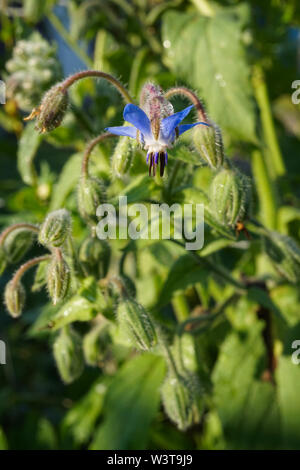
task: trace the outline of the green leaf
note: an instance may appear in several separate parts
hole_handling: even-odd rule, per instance
[[[176,159],[176,160],[180,160],[186,163],[202,166],[203,164],[198,154],[190,149],[183,143],[182,142],[178,144],[170,152],[170,157]]]
[[[127,202],[128,204],[145,200],[153,197],[153,191],[155,187],[155,183],[153,179],[149,178],[148,175],[142,175],[139,177],[134,178],[132,182],[119,194],[116,200],[116,204],[120,203],[119,202],[119,196],[127,196]]]
[[[66,199],[71,192],[76,186],[78,182],[80,175],[81,164],[82,158],[82,153],[76,153],[70,157],[64,166],[60,174],[58,181],[54,187],[51,200],[50,205],[49,211],[51,211],[62,208],[64,207]]]
[[[245,59],[244,49],[242,43],[242,29],[245,18],[245,7],[219,9],[214,17],[198,16],[194,13],[187,13],[170,11],[165,14],[162,29],[163,43],[170,47],[165,47],[166,61],[170,68],[181,78],[185,80],[193,87],[200,90],[203,98],[208,105],[208,111],[215,122],[237,138],[252,142],[256,142],[255,127],[255,117],[249,78],[250,71]]]
[[[34,169],[33,161],[36,154],[39,146],[42,140],[42,136],[35,130],[34,126],[35,126],[34,122],[28,123],[23,132],[20,139],[19,144],[17,155],[17,166],[23,181],[27,184],[31,186],[35,185],[37,177],[35,167]]]
[[[284,449],[299,449],[300,433],[300,424],[299,420],[300,408],[299,395],[300,373],[300,369],[299,365],[293,364],[291,359],[291,355],[281,357],[276,371],[278,394],[278,399],[280,407],[280,411],[282,427]],[[298,329],[298,337],[294,337],[299,339],[299,327]],[[291,354],[295,351],[290,348]]]
[[[270,297],[267,292],[262,289],[255,287],[250,287],[248,290],[247,295],[248,299],[256,302],[260,305],[267,309],[268,309],[273,313],[281,320],[285,323],[286,323],[285,319],[282,314],[280,310]]]
[[[158,301],[158,305],[164,305],[168,303],[171,299],[174,293],[179,290],[183,290],[190,286],[202,281],[208,276],[207,270],[197,262],[197,260],[190,255],[183,255],[177,259],[170,270],[168,277],[165,283],[162,288],[160,297]]]
[[[144,354],[141,356],[136,357],[122,367],[113,380],[107,392],[106,396],[104,421],[99,427],[91,446],[91,450],[110,450],[114,449],[121,450],[144,449],[146,448],[150,425],[157,413],[160,399],[159,390],[161,384],[165,373],[165,366],[162,358],[149,354]]]
[[[2,428],[1,426],[0,429],[0,450],[8,450],[8,445],[6,437]]]

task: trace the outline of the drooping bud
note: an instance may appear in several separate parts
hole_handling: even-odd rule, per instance
[[[7,283],[5,290],[5,296],[4,294],[6,308],[12,317],[16,318],[20,316],[24,307],[25,303],[26,295],[25,290],[23,286],[20,281],[14,283],[12,279],[11,281]]]
[[[33,109],[32,113],[24,120],[30,120],[36,117],[36,122],[35,129],[41,133],[49,132],[60,126],[61,123],[67,111],[69,102],[68,93],[59,82],[51,88],[44,96],[40,105],[37,109]]]
[[[250,197],[250,189],[247,177],[243,175],[235,169],[223,169],[215,175],[212,181],[210,192],[211,204],[211,208],[214,215],[217,220],[224,225],[235,227],[237,222],[243,220],[248,202]]]
[[[25,255],[32,245],[34,237],[33,232],[27,229],[22,228],[18,228],[10,232],[6,237],[3,244],[3,250],[7,261],[12,264],[18,263]]]
[[[155,330],[149,314],[144,308],[144,307],[133,300],[129,299],[121,300],[118,306],[117,315],[118,323],[122,332],[122,334],[128,338],[132,345],[138,349],[144,350],[148,350],[155,345],[157,340]]]
[[[97,220],[96,215],[96,211],[99,205],[103,202],[104,198],[104,191],[103,186],[100,180],[96,178],[92,177],[87,177],[89,178],[82,177],[79,182],[77,194],[79,212],[83,218],[89,221],[96,222]]]
[[[286,279],[291,283],[295,283],[299,282],[300,276],[300,251],[299,247],[291,237],[272,231],[265,235],[263,239],[265,250],[272,261],[276,270]]]
[[[181,376],[177,376],[173,373],[169,373],[162,386],[161,390],[161,394],[164,407],[166,413],[170,419],[172,421],[177,425],[180,430],[186,430],[192,423],[192,412],[193,400],[187,381]]]
[[[101,240],[95,237],[87,237],[83,242],[80,248],[79,253],[79,260],[83,268],[84,272],[86,276],[93,275],[98,279],[104,278],[107,273],[110,261],[111,251],[109,244],[106,240]]]
[[[117,178],[121,178],[128,173],[132,162],[133,152],[131,139],[127,137],[121,137],[118,141],[111,159],[111,164],[112,172]]]
[[[69,288],[70,282],[70,270],[68,265],[63,257],[61,253],[55,252],[48,266],[47,277],[47,283],[48,291],[54,305],[55,305],[66,297]]]
[[[48,214],[40,229],[38,238],[40,243],[47,246],[59,247],[63,244],[70,233],[71,226],[71,222],[70,215],[68,211],[64,209],[60,209],[52,212]]]
[[[62,380],[67,384],[71,383],[75,380],[82,374],[84,367],[84,363],[81,337],[72,327],[68,326],[61,329],[53,345],[53,352],[57,367]]]
[[[109,333],[109,328],[107,323],[103,324],[99,324],[95,326],[84,336],[83,341],[83,349],[85,361],[88,365],[93,366],[99,366],[102,360],[104,359],[107,348],[111,341]]]
[[[193,133],[193,140],[195,147],[200,154],[203,161],[209,165],[209,167],[215,170],[221,168],[223,164],[224,160],[224,149],[222,135],[220,128],[214,123],[210,121],[210,126],[195,126]]]

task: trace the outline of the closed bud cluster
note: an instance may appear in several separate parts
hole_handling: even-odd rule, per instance
[[[75,380],[82,374],[84,367],[84,361],[82,349],[82,343],[81,338],[77,332],[73,328],[68,326],[61,329],[53,345],[53,352],[57,367],[62,380],[67,384],[71,383]]]
[[[61,123],[67,111],[69,102],[68,94],[66,90],[64,89],[60,83],[58,83],[48,90],[44,96],[40,105],[38,108],[33,110],[30,116],[26,118],[28,120],[34,118],[36,115],[36,124],[35,128],[41,133],[49,132],[60,126]]]
[[[34,236],[31,230],[26,229],[22,228],[18,228],[10,232],[6,237],[3,243],[3,253],[6,259],[6,261],[12,264],[18,263],[24,256],[31,247],[33,243]]]
[[[246,207],[249,202],[250,194],[250,189],[247,177],[243,175],[235,169],[222,169],[217,173],[213,179],[210,190],[211,208],[214,216],[221,224],[233,227],[235,227],[238,221],[242,221],[245,215]]]
[[[286,279],[291,283],[295,283],[299,282],[300,276],[300,249],[293,239],[285,235],[280,234],[274,231],[268,233],[263,239],[265,250],[272,261],[276,270]]]
[[[94,275],[98,279],[104,278],[108,271],[110,261],[111,251],[110,246],[106,240],[101,240],[97,238],[93,237],[87,237],[83,242],[80,248],[79,253],[79,260],[81,264],[84,271],[85,275]]]
[[[149,314],[142,306],[135,301],[130,299],[121,300],[117,309],[117,318],[119,326],[122,332],[129,340],[134,347],[141,350],[148,350],[154,346],[157,340],[155,330]]]
[[[128,173],[132,162],[133,153],[132,142],[130,138],[123,136],[118,141],[111,159],[111,166],[113,175],[117,177],[117,178],[121,178]]]
[[[103,202],[104,198],[104,189],[102,184],[100,180],[96,178],[92,177],[81,177],[79,183],[77,193],[78,205],[79,211],[82,217],[86,220],[93,222],[97,221],[96,215],[96,211],[99,205]]]
[[[224,160],[224,149],[222,135],[220,128],[215,124],[213,122],[209,122],[210,126],[195,126],[193,133],[193,140],[195,147],[200,154],[203,161],[207,163],[209,167],[215,170],[221,168],[223,164]]]
[[[25,111],[29,111],[39,103],[43,94],[56,82],[60,79],[61,73],[60,65],[56,58],[55,54],[56,48],[50,45],[38,32],[34,32],[27,40],[19,40],[13,50],[12,58],[6,64],[6,68],[9,74],[6,80],[8,98],[15,99],[19,107]],[[33,2],[39,4],[44,2]]]
[[[26,297],[25,290],[21,282],[15,282],[12,280],[6,284],[4,299],[6,307],[8,311],[12,317],[16,318],[20,316],[24,307]]]
[[[52,258],[48,266],[47,277],[47,285],[48,291],[54,305],[55,305],[66,297],[70,284],[70,270],[68,265],[61,254],[59,256],[55,253]]]
[[[93,366],[99,366],[103,360],[107,351],[107,347],[111,341],[109,333],[109,328],[107,323],[105,324],[100,324],[96,325],[84,336],[83,341],[83,349],[85,361],[88,365]]]
[[[70,233],[71,227],[71,222],[70,215],[68,211],[64,209],[60,209],[52,212],[48,214],[40,229],[38,238],[40,243],[47,246],[59,247],[63,244]]]
[[[193,418],[193,397],[188,383],[184,377],[169,373],[162,386],[161,390],[161,394],[164,407],[166,413],[170,419],[172,421],[177,425],[180,430],[185,430],[192,424]]]

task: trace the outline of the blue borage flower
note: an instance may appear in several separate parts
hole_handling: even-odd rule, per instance
[[[127,126],[109,127],[105,129],[115,135],[126,136],[137,139],[147,151],[147,163],[149,163],[149,176],[153,171],[153,176],[155,176],[157,163],[160,162],[160,175],[163,176],[168,157],[167,148],[173,145],[175,139],[188,130],[197,125],[202,125],[209,126],[209,124],[202,122],[198,122],[191,124],[180,125],[181,121],[188,115],[193,106],[193,104],[183,110],[161,119],[159,123],[155,122],[151,122],[148,116],[142,109],[135,105],[131,104],[127,104],[124,109],[123,116],[125,121],[129,122],[133,126]]]

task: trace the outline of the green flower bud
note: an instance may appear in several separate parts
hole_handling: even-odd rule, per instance
[[[287,280],[292,283],[297,283],[300,279],[300,249],[293,239],[285,235],[281,235],[273,230],[263,237],[265,251],[272,261],[276,270]]]
[[[47,283],[48,291],[54,305],[55,305],[66,297],[70,284],[70,270],[68,265],[64,259],[62,255],[54,254],[48,266],[47,277]]]
[[[109,244],[106,240],[101,240],[97,238],[93,237],[87,237],[83,242],[80,248],[79,253],[79,260],[83,268],[84,272],[87,276],[92,275],[96,277],[97,279],[105,277],[108,271],[110,261],[111,251]]]
[[[77,194],[79,211],[82,217],[87,220],[93,222],[97,222],[96,211],[99,205],[103,202],[104,198],[104,189],[102,184],[100,180],[96,178],[92,177],[86,178],[82,177],[79,182]]]
[[[148,350],[155,345],[157,340],[155,330],[149,314],[144,308],[144,307],[133,300],[128,299],[126,300],[121,300],[118,306],[117,313],[118,324],[123,334],[127,337],[134,347],[143,350]]]
[[[177,376],[174,374],[170,373],[165,380],[161,389],[161,394],[164,407],[166,413],[170,419],[172,421],[177,425],[180,430],[186,430],[192,423],[193,419],[193,415],[192,411],[193,403],[192,395],[187,381],[181,376]]]
[[[82,343],[81,338],[77,332],[73,328],[68,326],[61,329],[53,345],[53,352],[57,367],[62,380],[67,384],[71,383],[75,380],[82,374],[84,367],[84,362],[82,350]]]
[[[28,111],[39,104],[44,93],[56,82],[61,78],[61,68],[56,56],[56,48],[49,44],[38,32],[34,32],[28,39],[18,41],[14,47],[12,57],[6,64],[6,68],[9,74],[6,78],[7,90],[7,97],[16,100],[19,107],[25,111]],[[46,2],[35,2],[35,12],[38,9],[37,4],[43,4]],[[25,8],[29,8],[29,3],[28,1]]]
[[[217,173],[213,179],[211,186],[211,193],[210,197],[211,201],[211,209],[216,219],[224,225],[235,227],[237,222],[243,220],[246,210],[246,206],[249,202],[250,196],[248,178],[236,170],[232,169],[223,169]]]
[[[112,173],[119,178],[122,178],[129,170],[132,162],[133,152],[132,146],[131,139],[127,137],[121,137],[118,141],[113,154],[111,161]]]
[[[12,279],[6,286],[4,298],[5,298],[5,304],[8,311],[12,317],[16,318],[20,316],[24,307],[25,303],[26,295],[25,290],[21,282],[14,283]]]
[[[224,149],[221,130],[217,125],[209,121],[210,127],[206,126],[195,126],[193,134],[193,140],[195,147],[200,154],[203,161],[207,163],[212,169],[217,169],[223,166],[224,158]]]
[[[47,246],[51,246],[58,247],[62,245],[65,241],[67,237],[70,233],[71,227],[71,222],[70,215],[68,211],[64,209],[60,209],[52,212],[48,214],[40,229],[38,238],[40,243]]]
[[[102,323],[95,326],[84,336],[83,341],[83,349],[85,361],[88,365],[93,366],[99,366],[105,357],[105,355],[108,346],[111,342],[109,331],[109,325],[106,323]]]
[[[68,94],[66,90],[62,88],[62,86],[60,83],[53,86],[50,90],[46,92],[38,109],[34,110],[30,116],[26,119],[28,120],[36,116],[37,117],[36,124],[35,128],[41,133],[49,132],[60,126],[61,123],[67,111],[69,102]]]
[[[33,243],[34,237],[33,232],[27,229],[22,228],[18,228],[10,232],[6,237],[3,243],[3,250],[7,261],[12,264],[18,263],[25,255],[31,247]]]

